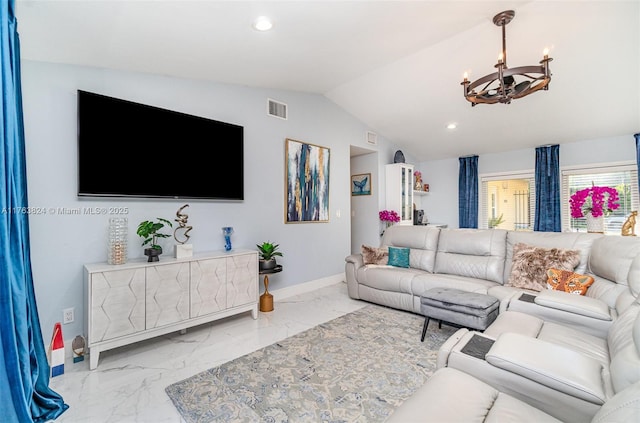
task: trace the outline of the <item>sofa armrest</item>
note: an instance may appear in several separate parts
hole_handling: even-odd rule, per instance
[[[364,266],[364,262],[362,254],[358,253],[359,254],[354,254],[350,255],[345,258],[345,262],[355,264],[353,265],[357,268]]]
[[[540,292],[535,298],[534,302],[538,305],[553,308],[588,317],[608,321],[612,320],[611,314],[608,305],[602,301],[594,298],[571,294],[565,292],[552,290],[546,290]]]
[[[465,328],[461,328],[448,338],[441,346],[438,351],[436,365],[436,369],[447,367],[449,355],[450,355],[454,348],[461,349],[469,340],[474,333]]]
[[[596,360],[564,347],[537,339],[514,333],[503,333],[496,341],[486,355],[486,361],[493,366],[516,374],[558,391],[597,405],[603,404],[606,399],[602,376],[602,365]]]
[[[359,284],[357,278],[358,270],[364,266],[364,260],[362,254],[358,253],[359,254],[353,254],[345,257],[345,274],[347,286],[348,294],[350,298],[355,299],[360,299],[359,292]]]

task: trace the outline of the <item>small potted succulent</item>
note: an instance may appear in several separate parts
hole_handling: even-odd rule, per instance
[[[144,254],[148,257],[148,262],[154,262],[159,261],[159,255],[163,253],[162,248],[157,242],[159,238],[165,238],[170,237],[170,235],[158,232],[166,225],[172,228],[172,222],[162,218],[157,218],[157,221],[144,221],[140,223],[137,229],[137,234],[144,239],[141,245],[143,246],[148,245],[150,246],[144,250]]]
[[[275,256],[279,256],[282,257],[283,255],[278,249],[280,245],[269,242],[265,242],[256,245],[258,249],[259,253],[259,270],[267,270],[274,269],[277,265]]]

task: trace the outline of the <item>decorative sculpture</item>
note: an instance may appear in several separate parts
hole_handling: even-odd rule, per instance
[[[187,226],[188,216],[187,214],[182,213],[183,209],[190,206],[188,204],[184,204],[176,213],[177,219],[174,220],[179,224],[174,231],[174,239],[180,244],[184,244],[188,241],[190,237],[189,233],[192,229],[192,226]],[[185,239],[181,241],[178,237],[177,234],[179,230],[184,230],[183,237]]]
[[[636,236],[635,232],[636,218],[638,213],[637,209],[636,211],[632,211],[627,219],[623,224],[621,230],[621,235],[624,236]]]

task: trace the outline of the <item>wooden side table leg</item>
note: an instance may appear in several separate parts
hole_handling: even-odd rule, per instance
[[[273,306],[273,297],[268,291],[268,275],[265,275],[264,278],[265,292],[260,297],[260,312],[268,312],[273,311],[274,307]]]

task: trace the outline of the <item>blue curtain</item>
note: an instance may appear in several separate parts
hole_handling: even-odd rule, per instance
[[[478,228],[478,156],[459,157],[459,228]]]
[[[553,232],[561,232],[560,183],[559,154],[559,145],[536,147],[535,173],[535,193],[536,197],[534,231]]]
[[[637,162],[639,185],[638,185],[640,188],[640,133],[636,133],[638,134],[634,134],[636,146],[636,158]]]
[[[0,1],[0,41],[2,96],[0,115],[0,284],[0,395],[0,422],[45,422],[56,418],[68,408],[60,396],[49,388],[49,369],[37,311],[32,279],[27,214],[19,212],[23,207],[27,207],[25,148],[21,95],[19,43],[15,13],[15,0]]]

